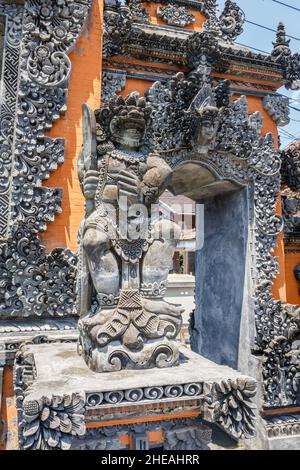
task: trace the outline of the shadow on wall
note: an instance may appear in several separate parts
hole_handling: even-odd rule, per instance
[[[238,365],[240,342],[248,340],[240,337],[241,319],[243,315],[243,309],[247,308],[247,302],[244,302],[244,297],[247,293],[245,288],[247,257],[248,229],[248,211],[247,188],[240,191],[213,199],[205,202],[205,218],[204,245],[202,249],[196,253],[196,307],[194,320],[195,326],[192,339],[193,349],[205,357],[219,364],[228,366],[237,369]]]

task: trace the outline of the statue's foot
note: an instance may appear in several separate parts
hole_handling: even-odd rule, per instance
[[[84,325],[86,328],[90,329],[96,326],[102,325],[109,321],[109,319],[111,319],[115,309],[98,309],[100,310],[94,313],[89,313],[81,317],[81,321]]]
[[[178,304],[172,304],[164,300],[158,299],[157,300],[153,299],[148,299],[144,298],[143,297],[142,302],[144,308],[147,312],[152,313],[159,315],[163,315],[175,317],[180,317],[183,313],[185,309],[180,305]]]

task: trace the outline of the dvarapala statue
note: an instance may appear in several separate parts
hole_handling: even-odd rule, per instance
[[[80,313],[79,330],[79,351],[91,369],[98,372],[117,371],[124,368],[141,369],[156,367],[169,367],[178,364],[179,354],[176,339],[182,324],[183,307],[168,303],[163,298],[167,284],[167,278],[176,246],[180,236],[180,227],[172,221],[151,215],[151,208],[165,189],[165,182],[172,170],[164,160],[144,147],[145,132],[151,118],[151,106],[137,93],[132,93],[125,98],[118,96],[112,99],[107,105],[94,112],[83,105],[84,131],[84,144],[78,160],[79,179],[86,202],[86,214],[80,229],[80,247],[77,307]]]

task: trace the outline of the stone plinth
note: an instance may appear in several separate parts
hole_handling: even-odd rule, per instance
[[[65,343],[39,345],[24,345],[16,357],[15,370],[15,384],[18,404],[21,448],[36,449],[62,448],[79,447],[83,445],[86,438],[90,440],[90,434],[118,426],[134,427],[138,424],[163,423],[161,429],[166,433],[174,433],[164,438],[174,450],[179,441],[188,448],[202,448],[210,433],[209,423],[214,423],[220,426],[231,436],[238,440],[253,437],[255,433],[255,407],[252,400],[256,393],[256,380],[242,375],[228,367],[220,366],[182,347],[180,351],[180,365],[168,369],[128,370],[99,374],[88,369],[83,359],[77,354],[76,345]],[[189,433],[185,445],[181,437],[183,432]],[[110,441],[111,432],[107,434],[106,443]],[[190,426],[185,423],[183,428],[183,420],[189,420]]]

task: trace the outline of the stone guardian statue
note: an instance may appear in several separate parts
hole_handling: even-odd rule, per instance
[[[120,96],[114,98],[105,106],[94,112],[83,105],[83,147],[78,159],[78,174],[85,200],[85,217],[81,224],[79,236],[80,242],[77,306],[79,316],[79,352],[93,371],[100,372],[117,371],[123,369],[141,369],[157,367],[168,367],[177,365],[179,358],[178,346],[176,339],[182,324],[183,307],[168,303],[163,299],[166,289],[168,275],[175,249],[180,236],[180,227],[172,221],[164,219],[159,216],[151,218],[151,207],[158,202],[159,197],[165,189],[165,183],[172,170],[158,154],[151,154],[144,144],[146,129],[151,119],[151,108],[138,93],[132,93],[124,98]]]

